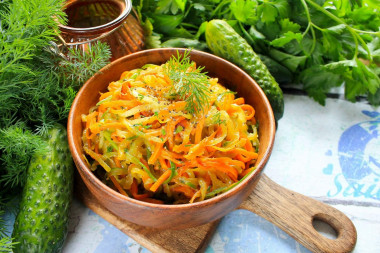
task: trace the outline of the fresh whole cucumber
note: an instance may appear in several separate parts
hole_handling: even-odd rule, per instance
[[[276,81],[269,71],[265,64],[261,61],[258,55],[254,52],[252,48],[226,21],[214,19],[207,23],[205,35],[206,37],[206,42],[210,50],[216,55],[230,61],[240,67],[250,75],[260,86],[266,95],[272,107],[276,121],[278,121],[283,116],[284,108],[284,103],[283,94],[281,89]]]
[[[14,248],[15,253],[21,252],[36,253],[60,252],[67,234],[70,204],[71,203],[73,184],[73,164],[67,141],[67,136],[66,129],[61,125],[56,125],[43,136],[46,146],[38,151],[32,157],[27,173],[27,180],[23,190],[20,206],[20,210],[16,218],[14,226],[13,235],[14,241],[19,242]]]

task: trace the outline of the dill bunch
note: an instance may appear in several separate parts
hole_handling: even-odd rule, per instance
[[[110,52],[108,45],[100,43],[96,44],[87,53],[70,48],[64,55],[55,43],[59,30],[58,23],[65,24],[66,18],[63,8],[65,0],[15,0],[11,1],[1,1],[0,6],[0,137],[0,197],[7,197],[16,193],[22,189],[26,176],[25,172],[34,151],[40,148],[40,136],[56,123],[66,124],[67,117],[73,100],[81,85],[90,77],[109,62]]]
[[[27,168],[34,153],[43,147],[41,135],[57,122],[65,125],[72,102],[82,84],[90,77],[109,62],[110,56],[110,48],[105,44],[97,43],[87,53],[70,48],[64,55],[55,43],[59,30],[58,23],[65,24],[66,18],[63,8],[65,0],[0,0],[0,252],[11,252],[16,243],[8,235],[3,217],[5,207],[17,210],[17,204],[12,207],[11,203],[22,190],[27,177]]]
[[[196,67],[194,62],[190,60],[190,51],[188,50],[181,56],[178,51],[176,56],[171,57],[164,67],[166,72],[170,79],[173,83],[176,94],[178,97],[186,102],[185,110],[190,113],[196,114],[197,113],[204,112],[206,106],[208,106],[208,102],[209,96],[211,92],[209,89],[210,84],[209,79],[206,72],[202,72],[205,67]]]
[[[22,106],[28,94],[32,93],[34,88],[32,83],[39,74],[34,70],[36,66],[34,60],[47,45],[55,38],[58,27],[58,22],[65,23],[65,14],[62,10],[64,0],[45,0],[47,1],[35,0],[26,1],[20,0],[2,2],[2,11],[0,11],[0,79],[0,115],[2,115],[0,122],[0,127],[7,125],[10,119],[14,118],[17,110]]]
[[[8,127],[9,128],[0,129],[0,148],[3,152],[0,158],[1,163],[4,165],[0,170],[3,174],[0,178],[0,183],[3,189],[7,189],[11,190],[13,188],[24,185],[26,178],[26,169],[30,161],[32,155],[36,150],[40,150],[44,146],[40,137],[27,129],[25,123],[17,122],[17,123]],[[14,191],[14,193],[18,193],[18,191]]]

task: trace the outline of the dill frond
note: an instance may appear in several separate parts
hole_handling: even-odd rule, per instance
[[[173,83],[176,92],[180,99],[184,100],[186,104],[185,110],[191,113],[199,113],[204,111],[206,106],[208,106],[208,101],[210,93],[209,87],[210,85],[209,78],[206,72],[202,72],[203,67],[196,67],[194,62],[190,60],[190,51],[186,51],[181,56],[177,50],[177,56],[172,56],[165,66],[165,70],[170,79]]]
[[[66,60],[61,61],[58,68],[65,71],[67,81],[72,83],[73,87],[79,88],[77,87],[80,86],[99,70],[103,67],[108,64],[110,59],[111,55],[110,47],[105,43],[98,42],[89,48],[87,52],[70,48]]]
[[[40,146],[40,135],[47,131],[51,126],[58,122],[65,125],[71,105],[76,93],[85,81],[109,62],[110,51],[107,45],[103,44],[94,45],[88,53],[71,48],[66,56],[62,54],[54,43],[59,32],[58,23],[65,24],[66,18],[63,8],[65,0],[8,0],[0,1],[0,138],[0,195],[9,196],[23,187],[26,176],[26,171],[32,155]]]
[[[18,243],[19,242],[12,242],[12,239],[9,237],[4,237],[0,239],[0,252],[4,252],[4,253],[8,252],[11,253],[13,252],[14,245]]]
[[[9,72],[17,73],[30,71],[30,66],[23,61],[32,59],[37,51],[48,45],[49,41],[54,40],[58,29],[58,22],[65,23],[65,14],[62,8],[64,0],[47,0],[43,1],[37,0],[12,0],[7,6],[7,10],[0,12],[1,27],[0,40],[0,73]]]
[[[14,116],[29,98],[27,95],[33,92],[33,81],[38,74],[34,70],[37,66],[33,60],[50,41],[54,40],[57,34],[58,26],[58,22],[65,23],[65,14],[63,10],[64,0],[45,0],[47,1],[34,0],[24,1],[22,0],[2,1],[0,12],[0,113],[2,116],[0,122],[0,128],[5,126],[10,117]]]
[[[41,137],[30,132],[23,123],[17,123],[8,128],[0,130],[0,150],[2,150],[2,155],[0,161],[2,162],[0,182],[3,186],[7,186],[14,187],[23,185],[26,179],[26,168],[27,168],[31,158],[35,151],[43,148],[43,143]]]

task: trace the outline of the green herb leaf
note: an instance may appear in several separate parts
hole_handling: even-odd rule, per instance
[[[151,21],[151,19],[147,18],[145,21],[143,26],[145,35],[145,43],[147,48],[160,48],[161,46],[161,35],[157,34],[158,33],[153,32],[153,25]]]
[[[202,25],[213,19],[225,19],[241,35],[249,42],[256,52],[275,61],[269,69],[279,82],[300,82],[305,79],[304,73],[311,69],[317,69],[321,68],[323,73],[327,72],[327,79],[336,83],[325,84],[320,82],[323,78],[317,73],[312,73],[303,87],[308,94],[322,103],[331,87],[344,85],[351,101],[355,101],[358,95],[368,96],[370,103],[375,102],[374,94],[378,94],[379,90],[371,72],[379,76],[377,71],[380,60],[380,34],[379,30],[380,16],[379,0],[354,0],[350,1],[338,0],[331,1],[313,0],[292,1],[282,0],[267,0],[263,1],[251,0],[210,0],[206,1],[188,0],[183,4],[176,0],[155,1],[149,0],[143,1],[135,0],[135,7],[147,21],[158,20],[157,15],[168,15],[163,20],[151,24],[151,31],[147,37],[148,45],[152,39],[154,29],[156,42],[155,47],[160,47],[160,41],[171,43],[180,41],[184,38],[191,39],[193,44],[204,42],[203,30]],[[362,59],[368,68],[351,65],[358,59]],[[166,10],[161,14],[156,12],[158,5],[166,6]],[[360,84],[357,89],[354,82],[370,82],[367,84]],[[181,44],[185,47],[193,47],[188,44]],[[282,73],[288,73],[284,79]]]
[[[170,78],[173,82],[174,87],[180,98],[186,101],[186,105],[185,110],[191,113],[198,113],[204,111],[204,107],[208,105],[208,98],[210,93],[209,86],[209,79],[206,73],[201,71],[204,69],[201,67],[195,68],[193,63],[190,59],[189,55],[191,51],[185,51],[184,55],[180,55],[177,51],[177,56],[173,56],[165,65],[165,70]]]
[[[156,14],[153,18],[157,33],[158,32],[163,32],[168,33],[174,31],[175,28],[179,26],[182,21],[184,17],[182,14],[176,15],[175,16],[160,14]]]
[[[258,2],[254,1],[237,0],[231,2],[230,7],[233,14],[238,21],[248,24],[254,24],[254,23],[257,19],[256,13],[254,11],[257,4],[257,3]]]
[[[275,7],[271,4],[267,2],[264,2],[263,4],[259,6],[258,11],[258,13],[260,17],[262,22],[267,23],[275,21],[277,16],[278,16],[278,13]]]
[[[157,6],[156,13],[161,14],[165,14],[170,13],[176,15],[180,9],[183,13],[184,11],[187,0],[160,0],[162,1],[158,1]]]
[[[285,33],[290,31],[295,33],[300,32],[301,26],[297,23],[292,22],[289,18],[285,18],[280,20],[279,23],[280,24],[282,33]]]
[[[303,37],[301,33],[295,33],[291,31],[287,31],[289,32],[284,33],[281,37],[274,40],[270,43],[272,45],[276,47],[282,47],[290,42],[290,41],[295,40],[299,43],[301,43]]]
[[[301,75],[301,80],[304,85],[304,88],[312,98],[318,102],[322,105],[325,105],[326,93],[333,87],[338,83],[340,79],[339,75],[329,71],[321,66],[315,66],[310,68],[303,71]]]
[[[180,125],[178,126],[177,127],[174,133],[175,134],[176,134],[180,133],[183,129],[184,128]]]
[[[138,94],[138,99],[141,101],[145,96],[141,94]]]
[[[289,54],[283,52],[275,49],[271,49],[269,53],[272,58],[286,67],[293,72],[295,72],[297,68],[302,68],[306,62],[307,56],[296,56]]]
[[[173,178],[173,177],[177,175],[176,166],[171,160],[170,162],[170,166],[172,167],[168,168],[171,170],[171,174],[169,178],[167,180],[166,179],[164,183],[166,183],[166,184],[170,182]]]

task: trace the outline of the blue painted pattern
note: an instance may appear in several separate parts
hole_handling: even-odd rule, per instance
[[[217,231],[206,252],[206,253],[229,252],[259,252],[263,253],[270,252],[295,253],[293,252],[303,253],[310,252],[291,237],[274,225],[257,215],[246,210],[236,210],[225,216],[219,225]]]
[[[343,132],[340,138],[338,146],[339,163],[341,168],[341,172],[335,176],[334,182],[336,190],[328,192],[327,196],[334,197],[340,194],[344,197],[362,197],[366,199],[380,200],[380,119],[380,113],[373,111],[363,111],[362,113],[368,116],[370,120],[354,124]],[[322,172],[327,175],[332,175],[332,166],[330,163]],[[344,186],[345,181],[348,185]]]

